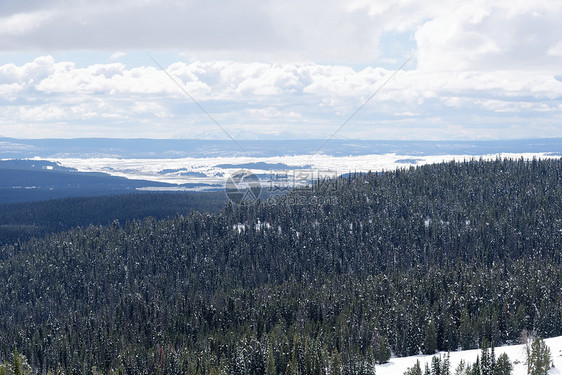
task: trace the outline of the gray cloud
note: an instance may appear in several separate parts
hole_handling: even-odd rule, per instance
[[[13,6],[2,12],[2,21],[11,25],[1,30],[0,49],[7,51],[16,50],[50,50],[83,49],[102,50],[143,49],[158,50],[171,49],[201,52],[230,53],[233,59],[238,54],[249,53],[258,56],[286,57],[292,59],[313,59],[317,57],[325,59],[355,61],[372,59],[376,54],[380,26],[375,23],[369,24],[369,16],[361,11],[350,12],[342,8],[342,3],[332,0],[322,2],[317,0],[308,2],[243,0],[239,1],[213,1],[211,7],[208,1],[192,0],[183,2],[122,0],[110,2],[84,2],[68,3],[48,2],[44,4],[24,4],[19,9]]]
[[[79,1],[73,2],[48,0],[44,1],[7,1],[0,8],[0,51],[19,51],[95,50],[102,51],[131,50],[167,50],[182,51],[196,58],[245,59],[275,61],[311,61],[331,63],[371,63],[380,58],[379,41],[388,32],[411,32],[416,38],[418,62],[423,69],[493,69],[543,67],[553,67],[562,63],[560,54],[550,53],[562,39],[562,4],[555,0],[516,3],[506,0],[468,3],[460,0],[450,0],[433,4],[420,0],[396,3],[368,0],[354,0],[348,3],[337,0],[242,0],[238,1],[216,0],[212,2],[201,0],[176,1],[148,0]]]
[[[203,130],[206,118],[157,67],[149,65],[149,60],[128,64],[128,56],[143,50],[167,56],[167,69],[234,134],[258,134],[321,137],[362,104],[385,77],[411,53],[416,57],[341,133],[365,137],[377,136],[426,138],[469,137],[496,137],[510,128],[510,136],[533,136],[543,131],[560,137],[562,86],[560,82],[562,59],[562,3],[558,0],[539,0],[531,2],[446,0],[435,4],[420,0],[393,2],[369,0],[315,0],[165,1],[161,0],[41,1],[8,1],[0,4],[0,53],[44,56],[23,64],[0,65],[0,134],[38,136],[130,136],[184,137],[199,134],[215,136],[213,125]],[[70,52],[91,56],[78,63],[49,57]],[[435,134],[425,134],[433,127]]]

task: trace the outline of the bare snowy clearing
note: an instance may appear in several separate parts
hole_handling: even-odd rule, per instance
[[[419,355],[399,358],[391,358],[390,362],[386,364],[376,366],[376,375],[401,375],[410,367],[414,366],[417,360],[419,360],[423,371],[426,363],[431,366],[432,355]],[[513,345],[495,348],[496,358],[503,353],[506,353],[513,365],[513,375],[527,375],[527,367],[525,364],[525,354],[523,345]],[[544,340],[546,344],[550,347],[554,367],[550,369],[549,374],[558,374],[562,373],[562,336],[550,338]],[[476,360],[477,356],[481,355],[481,350],[469,350],[465,351],[450,352],[451,374],[455,369],[461,360],[473,364]],[[441,352],[440,355],[446,355],[446,352]]]

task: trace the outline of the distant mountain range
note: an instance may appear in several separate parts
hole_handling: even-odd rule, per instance
[[[265,157],[296,155],[308,155],[317,153],[334,156],[341,156],[395,153],[401,155],[425,156],[430,155],[479,155],[499,153],[554,153],[562,156],[562,138],[551,138],[491,141],[408,141],[348,140],[334,139],[327,142],[323,140],[251,140],[234,142],[230,140],[161,139],[123,139],[101,138],[65,139],[24,139],[0,138],[0,159],[45,158],[124,158],[131,159],[205,157],[236,157],[240,156]]]

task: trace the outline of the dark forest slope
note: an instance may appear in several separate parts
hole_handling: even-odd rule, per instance
[[[96,197],[79,197],[45,200],[47,201],[0,204],[0,245],[27,240],[33,237],[39,237],[50,233],[63,231],[79,226],[86,227],[90,225],[107,225],[117,220],[124,224],[127,220],[140,219],[150,216],[158,219],[162,219],[188,213],[194,210],[217,213],[223,208],[227,198],[223,191],[215,192],[188,192],[154,193],[147,192]]]
[[[384,361],[391,349],[396,355],[477,347],[484,338],[497,344],[514,341],[524,328],[535,329],[543,336],[562,334],[562,270],[559,263],[562,247],[562,160],[550,160],[449,163],[321,182],[311,190],[296,191],[279,201],[241,207],[229,206],[219,215],[195,213],[162,221],[151,219],[124,224],[73,230],[17,245],[6,246],[0,249],[0,355],[6,358],[16,345],[37,370],[55,369],[59,365],[68,372],[89,373],[94,365],[105,371],[119,368],[129,373],[206,374],[225,369],[234,374],[291,373],[320,374],[340,359],[345,374],[367,374],[373,361]]]

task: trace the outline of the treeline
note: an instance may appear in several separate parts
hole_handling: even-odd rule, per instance
[[[151,219],[77,229],[0,248],[0,357],[8,358],[14,347],[27,356],[30,364],[42,374],[59,367],[67,373],[121,372],[125,373],[198,374],[370,374],[375,363],[387,361],[391,351],[397,356],[477,347],[484,340],[499,344],[515,342],[523,329],[534,329],[543,337],[562,334],[562,270],[560,263],[562,236],[562,160],[548,160],[502,160],[439,164],[378,174],[372,173],[319,182],[312,188],[292,192],[298,199],[244,206],[229,205],[218,215],[195,212],[163,221]]]

